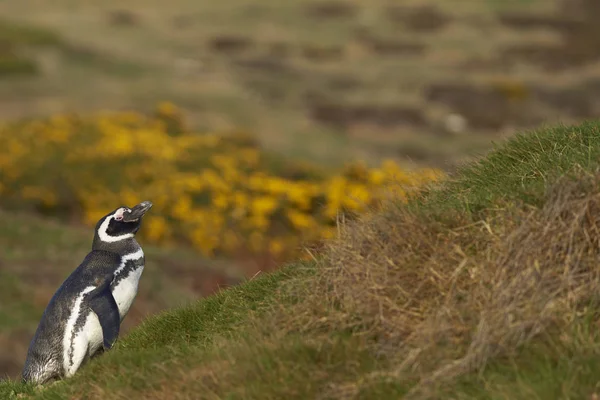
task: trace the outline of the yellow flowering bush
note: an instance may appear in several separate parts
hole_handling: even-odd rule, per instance
[[[338,174],[330,175],[315,167],[277,160],[259,149],[252,137],[241,134],[224,136],[191,132],[185,126],[181,113],[172,104],[164,103],[151,115],[128,112],[101,112],[92,116],[60,115],[45,119],[6,124],[0,127],[0,204],[6,207],[29,207],[49,213],[76,216],[92,226],[103,215],[120,205],[130,206],[142,200],[150,200],[155,204],[140,234],[146,240],[158,244],[187,242],[208,256],[236,253],[240,251],[272,255],[278,258],[290,256],[299,249],[301,242],[330,237],[334,234],[338,212],[361,212],[380,198],[390,183],[395,183],[401,197],[410,188],[438,178],[441,174],[433,169],[408,173],[389,160],[372,170],[360,163],[349,165]]]

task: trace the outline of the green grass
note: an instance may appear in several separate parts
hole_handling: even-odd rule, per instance
[[[600,337],[597,330],[597,325],[588,319],[584,318],[575,324],[570,331],[550,335],[542,342],[533,343],[514,356],[492,362],[483,373],[470,375],[458,381],[447,393],[457,398],[466,399],[472,398],[483,399],[589,399],[593,393],[600,393],[600,382],[598,378],[600,371]]]
[[[151,318],[143,323],[142,329],[136,329],[120,346],[139,349],[154,348],[159,346],[184,345],[198,345],[204,348],[211,343],[215,335],[221,335],[230,332],[232,328],[251,313],[260,309],[263,304],[273,298],[277,287],[285,280],[305,274],[310,273],[310,267],[299,263],[290,265],[276,272],[219,293],[195,304]]]
[[[426,203],[416,205],[429,211],[435,209],[457,210],[477,215],[479,211],[512,202],[538,207],[542,205],[549,184],[562,175],[577,174],[583,171],[595,171],[600,165],[600,125],[596,122],[586,122],[577,126],[559,126],[518,134],[500,146],[496,146],[487,156],[476,162],[463,166],[455,178],[442,189],[436,191],[428,198]]]
[[[34,399],[53,399],[76,398],[86,392],[91,399],[160,398],[172,394],[181,399],[196,398],[265,399],[288,398],[338,398],[344,393],[363,399],[398,398],[405,394],[412,384],[387,374],[369,375],[387,369],[393,361],[384,355],[371,352],[363,345],[370,335],[354,335],[356,330],[341,326],[323,332],[318,320],[310,321],[314,326],[303,329],[282,326],[281,311],[293,314],[306,299],[302,297],[308,293],[325,302],[327,293],[310,292],[319,268],[313,263],[293,264],[182,308],[155,315],[120,340],[114,349],[83,367],[74,378],[57,383],[39,391],[13,382],[0,383],[0,398],[23,393]],[[500,146],[480,162],[465,166],[454,180],[434,189],[413,206],[425,213],[453,210],[474,218],[483,211],[506,207],[511,201],[519,207],[543,207],[549,186],[560,177],[569,174],[576,178],[597,171],[600,163],[600,123],[589,122],[580,126],[543,129],[521,135]],[[600,342],[596,326],[597,316],[590,308],[563,331],[547,330],[526,347],[490,360],[481,372],[462,376],[440,389],[442,398],[471,399],[562,399],[589,398],[598,388],[600,365]],[[308,286],[308,291],[296,290]]]

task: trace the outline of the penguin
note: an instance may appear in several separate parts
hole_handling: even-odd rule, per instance
[[[152,206],[151,201],[144,201],[131,208],[122,206],[101,218],[96,224],[92,248],[82,262],[65,280],[50,300],[43,314],[29,347],[22,375],[22,382],[42,385],[50,381],[72,377],[86,361],[107,350],[111,349],[118,337],[121,323],[127,314],[137,294],[139,280],[143,271],[145,259],[143,250],[134,237],[141,226],[142,218]]]

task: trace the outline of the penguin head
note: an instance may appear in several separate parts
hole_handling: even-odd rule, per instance
[[[141,226],[142,218],[145,214],[152,206],[151,201],[145,201],[136,205],[132,208],[122,206],[109,213],[100,219],[96,225],[95,236],[95,242],[98,241],[105,243],[112,243],[131,238],[133,238]]]

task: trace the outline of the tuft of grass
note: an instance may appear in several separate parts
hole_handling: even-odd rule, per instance
[[[579,126],[542,130],[515,138],[478,163],[464,167],[455,180],[430,191],[406,206],[392,200],[383,210],[339,227],[339,236],[328,243],[311,264],[289,266],[189,306],[153,317],[124,339],[111,351],[87,364],[73,379],[62,381],[29,396],[38,399],[70,398],[85,395],[88,399],[157,398],[173,397],[181,399],[270,398],[567,398],[591,396],[598,390],[596,378],[599,343],[596,331],[600,270],[597,264],[600,239],[600,174],[595,156],[600,150],[598,123],[589,123]],[[6,382],[0,389],[27,394],[29,388]]]
[[[513,202],[538,207],[542,205],[547,187],[560,176],[572,174],[577,175],[581,170],[594,171],[600,164],[600,127],[597,122],[589,121],[579,125],[570,126],[564,125],[536,130],[525,133],[519,133],[499,146],[495,145],[494,150],[480,160],[463,166],[452,180],[446,183],[443,189],[437,190],[428,197],[426,202],[417,206],[430,211],[435,209],[448,210],[457,210],[478,217],[480,211],[502,204]]]
[[[0,377],[0,397],[4,399],[14,399],[19,398],[18,396],[32,395],[36,389],[31,385],[23,384],[19,382],[15,382],[7,379],[3,381]]]
[[[597,317],[589,318],[591,314],[575,322],[568,330],[547,335],[542,340],[531,344],[524,348],[517,354],[492,361],[480,374],[470,374],[459,379],[454,386],[440,392],[441,396],[449,394],[458,399],[496,399],[500,398],[523,399],[576,398],[588,399],[600,393],[598,385],[600,338],[597,332]]]

